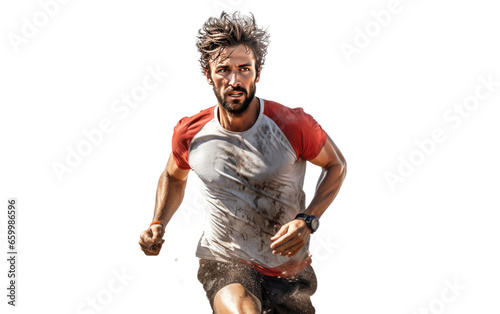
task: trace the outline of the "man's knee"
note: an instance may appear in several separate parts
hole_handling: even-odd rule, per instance
[[[261,303],[259,299],[242,285],[238,283],[232,283],[220,289],[216,294],[214,298],[213,309],[216,314],[235,313],[248,314],[261,313]]]

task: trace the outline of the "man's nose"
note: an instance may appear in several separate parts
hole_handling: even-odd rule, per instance
[[[232,73],[230,82],[229,83],[230,86],[236,86],[238,83],[237,77],[236,73]]]

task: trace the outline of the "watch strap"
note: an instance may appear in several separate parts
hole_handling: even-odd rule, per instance
[[[295,219],[299,219],[304,220],[311,231],[311,233],[313,233],[318,229],[314,229],[312,226],[313,219],[314,220],[318,220],[319,223],[319,219],[316,216],[310,215],[304,213],[300,213],[296,215]]]

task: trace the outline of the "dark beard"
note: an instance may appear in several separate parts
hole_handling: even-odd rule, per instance
[[[246,111],[248,108],[255,95],[256,89],[254,83],[250,87],[250,94],[246,89],[242,87],[238,86],[234,88],[229,86],[224,92],[225,95],[237,91],[243,92],[246,96],[240,108],[236,109],[232,108],[231,104],[227,103],[222,96],[217,90],[215,84],[213,86],[214,95],[215,94],[218,101],[228,113],[235,115],[239,115]],[[239,102],[234,104],[240,103]]]

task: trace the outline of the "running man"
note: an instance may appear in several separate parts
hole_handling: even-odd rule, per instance
[[[218,101],[217,105],[180,120],[174,129],[171,155],[158,183],[153,222],[140,236],[140,245],[146,255],[158,255],[162,247],[165,228],[182,202],[189,171],[194,171],[203,183],[203,195],[206,214],[205,226],[195,254],[201,259],[198,275],[214,313],[315,313],[310,297],[316,290],[317,284],[308,249],[311,235],[319,228],[319,219],[335,198],[346,175],[346,162],[338,148],[317,122],[300,108],[292,109],[278,103],[255,96],[269,42],[269,35],[266,30],[258,27],[253,16],[221,13],[220,18],[209,18],[199,31],[197,42],[202,70]],[[323,168],[312,202],[306,208],[303,184],[307,161]]]

